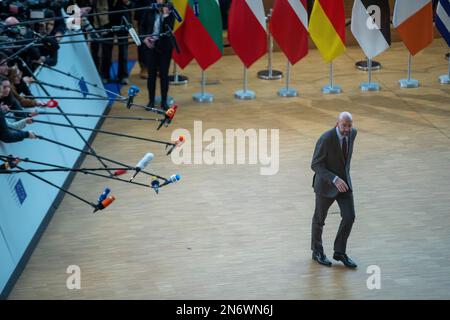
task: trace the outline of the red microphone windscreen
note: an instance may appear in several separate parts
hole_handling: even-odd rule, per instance
[[[119,170],[114,171],[114,176],[117,176],[125,174],[127,171],[128,170],[121,169]]]

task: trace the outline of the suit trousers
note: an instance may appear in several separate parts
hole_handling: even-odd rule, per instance
[[[167,98],[169,86],[169,70],[171,59],[172,51],[170,47],[168,51],[166,48],[159,48],[156,44],[156,47],[152,49],[146,48],[148,74],[147,85],[149,96],[149,102],[154,103],[157,72],[159,72],[160,82],[161,96],[162,102],[167,102]]]
[[[328,198],[316,193],[316,202],[314,215],[312,221],[311,248],[313,252],[322,253],[324,252],[322,241],[322,237],[323,227],[330,207],[336,200],[340,208],[341,220],[334,244],[334,252],[340,254],[345,254],[346,252],[347,241],[350,235],[355,218],[354,200],[352,190],[344,193],[340,193],[334,198]]]

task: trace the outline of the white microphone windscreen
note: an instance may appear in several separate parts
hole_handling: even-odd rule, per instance
[[[144,157],[140,160],[136,166],[142,170],[151,162],[154,157],[154,154],[152,153],[146,153]]]
[[[134,28],[132,26],[128,31],[136,45],[139,46],[141,45],[141,41]]]

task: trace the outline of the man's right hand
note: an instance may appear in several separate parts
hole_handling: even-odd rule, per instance
[[[37,138],[33,131],[29,131],[29,138],[32,139],[36,139]]]
[[[337,187],[340,192],[346,192],[350,189],[349,188],[345,181],[338,177],[334,183],[336,187]]]

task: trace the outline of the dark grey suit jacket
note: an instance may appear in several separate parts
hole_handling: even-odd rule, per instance
[[[322,134],[316,144],[311,165],[311,169],[315,172],[313,179],[313,184],[314,192],[325,197],[334,198],[339,194],[339,191],[333,183],[333,179],[337,176],[347,182],[347,184],[352,191],[353,189],[350,174],[350,166],[353,150],[354,141],[357,134],[357,130],[353,128],[350,134],[348,142],[349,144],[349,150],[347,162],[345,163],[344,158],[337,133],[335,128],[334,128]]]

